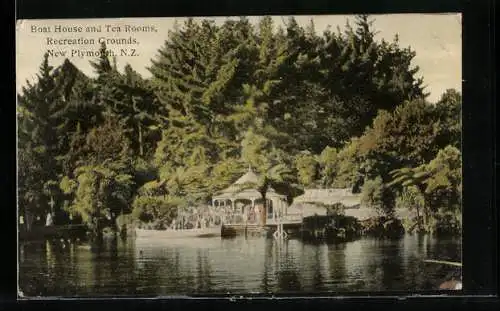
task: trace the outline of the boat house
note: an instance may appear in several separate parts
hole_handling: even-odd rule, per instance
[[[352,193],[351,189],[335,189],[331,188],[329,189],[305,189],[304,194],[295,198],[292,205],[290,206],[290,210],[301,213],[305,217],[315,215],[326,215],[327,211],[325,206],[337,204],[342,204],[345,214],[354,216],[357,218],[364,218],[358,215],[360,210],[365,210],[361,206],[361,195]],[[367,215],[369,218],[371,215]]]
[[[273,188],[269,187],[265,193],[266,203],[264,206],[264,200],[261,192],[257,189],[260,177],[249,167],[248,171],[231,185],[212,197],[212,207],[220,209],[221,208],[225,209],[229,218],[226,222],[234,223],[256,224],[265,225],[280,215],[286,214],[287,207],[286,196],[277,193]]]
[[[361,221],[374,217],[380,216],[379,215],[376,209],[362,204],[360,194],[352,193],[351,189],[338,189],[332,188],[330,189],[306,189],[304,194],[295,198],[292,205],[288,208],[288,212],[299,213],[304,217],[316,215],[327,215],[326,205],[342,204],[344,215],[354,217]],[[407,208],[397,208],[395,211],[395,216],[400,219],[415,217],[414,212],[410,212]]]

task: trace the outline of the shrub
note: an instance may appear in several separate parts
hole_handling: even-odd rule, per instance
[[[362,193],[361,202],[365,205],[379,210],[382,208],[383,190],[383,183],[381,177],[377,177],[373,180],[366,180],[362,188]]]
[[[395,218],[383,217],[375,217],[366,220],[362,222],[363,232],[368,235],[380,237],[397,237],[403,234],[405,230],[401,221]]]
[[[326,205],[327,213],[327,215],[344,215],[344,209],[346,208],[342,203],[338,202],[331,205]]]
[[[184,206],[185,202],[181,199],[176,197],[160,196],[137,196],[133,203],[133,210],[132,214],[133,218],[145,223],[154,223],[154,227],[159,228],[163,228],[167,226],[177,217],[178,209]]]

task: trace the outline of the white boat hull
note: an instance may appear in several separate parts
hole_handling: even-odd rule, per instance
[[[136,237],[141,238],[164,238],[168,239],[177,238],[191,238],[214,237],[221,237],[221,227],[213,227],[211,228],[192,229],[178,230],[155,230],[141,229],[137,228],[135,229]]]

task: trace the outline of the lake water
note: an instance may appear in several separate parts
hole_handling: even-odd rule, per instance
[[[289,293],[327,292],[340,294],[355,291],[411,291],[436,289],[439,284],[454,274],[460,276],[460,268],[422,262],[426,259],[460,261],[461,243],[459,239],[449,238],[435,238],[428,236],[407,235],[397,240],[384,240],[372,238],[363,238],[357,241],[333,245],[320,244],[314,245],[303,243],[299,240],[277,241],[272,239],[239,237],[234,239],[211,238],[175,240],[109,240],[98,250],[86,245],[68,245],[62,248],[61,243],[41,242],[21,243],[19,250],[19,286],[24,296],[66,296],[70,297],[125,296],[153,296],[202,294]]]

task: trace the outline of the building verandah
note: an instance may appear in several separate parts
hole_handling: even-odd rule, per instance
[[[225,211],[224,223],[239,224],[256,224],[265,225],[268,220],[275,219],[280,216],[286,214],[287,205],[286,196],[278,194],[274,189],[269,188],[266,194],[266,202],[265,206],[261,193],[254,187],[258,183],[259,177],[249,167],[249,171],[230,186],[219,193],[212,198],[212,208],[221,209]]]

